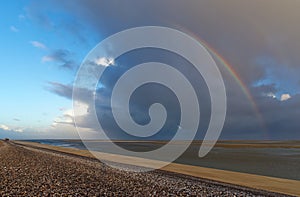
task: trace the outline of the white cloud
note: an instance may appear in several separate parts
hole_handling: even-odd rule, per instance
[[[18,30],[15,26],[11,25],[13,26],[10,26],[10,30],[14,32],[19,32],[19,28]]]
[[[276,95],[273,93],[271,92],[266,94],[267,97],[276,98]]]
[[[63,115],[65,116],[74,117],[74,114],[73,109],[66,109],[65,111],[64,109]]]
[[[33,46],[37,48],[43,49],[47,49],[46,45],[40,42],[36,41],[30,41],[30,42],[32,45]]]
[[[2,124],[0,125],[0,129],[7,131],[21,132],[25,131],[21,128],[12,128],[6,125]]]
[[[5,131],[11,130],[8,126],[4,125],[0,125],[0,129],[7,130]]]
[[[67,124],[74,125],[74,114],[73,109],[62,109],[61,107],[60,111],[64,112],[63,113],[62,115],[55,118],[51,126],[54,127],[55,127],[59,124]]]
[[[92,139],[99,138],[99,134],[98,132],[95,132],[93,128],[89,128],[92,126],[89,121],[88,123],[90,113],[89,112],[89,105],[86,104],[81,102],[76,102],[77,107],[76,114],[77,118],[76,121],[76,126],[75,128],[74,115],[74,110],[72,109],[61,108],[60,111],[62,111],[62,115],[55,118],[48,132],[49,134],[54,135],[55,132],[59,131],[64,132],[69,134],[65,135],[70,138],[70,136],[74,136],[74,138],[79,137],[77,132],[80,132],[80,136],[84,138],[85,139]],[[102,136],[100,138],[103,139],[106,137]],[[62,134],[60,133],[61,134],[57,134],[57,136]]]
[[[77,128],[79,130],[75,130],[73,131],[83,132],[84,137],[85,136],[84,132],[94,132],[97,127],[94,125],[98,125],[99,124],[95,121],[94,114],[95,112],[91,110],[89,105],[85,103],[76,101],[78,102],[75,102],[76,108],[76,128],[75,125],[75,113],[73,109],[61,109],[62,113],[63,114],[57,117],[56,117],[51,125],[52,130],[53,129],[57,129],[66,128],[73,129]]]
[[[110,66],[115,65],[114,59],[112,58],[100,57],[102,58],[99,58],[95,59],[94,63],[100,66],[104,66],[106,67]]]
[[[68,123],[73,124],[74,122],[74,114],[73,109],[66,109],[68,110],[64,110],[63,115],[59,117],[55,120],[55,122],[64,123]]]
[[[291,98],[290,94],[282,94],[280,99],[281,101],[285,101]]]
[[[24,130],[20,128],[14,130],[12,131],[19,132],[23,132]]]

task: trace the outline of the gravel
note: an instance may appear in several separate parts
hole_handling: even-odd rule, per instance
[[[98,161],[86,158],[26,147],[16,145],[10,142],[3,142],[2,147],[0,144],[0,196],[237,196],[283,196],[283,195],[271,193],[218,183],[172,173],[163,172],[158,170],[150,172],[130,172],[109,167]]]

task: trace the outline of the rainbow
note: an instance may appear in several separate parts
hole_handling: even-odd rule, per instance
[[[236,71],[234,69],[230,63],[222,56],[218,52],[217,50],[216,50],[204,40],[202,39],[197,35],[185,28],[181,28],[183,27],[179,28],[184,30],[182,31],[185,32],[189,35],[191,36],[203,45],[213,57],[219,61],[230,74],[241,89],[251,104],[253,108],[256,115],[257,116],[261,126],[265,132],[264,133],[268,130],[267,129],[262,116],[258,107],[248,87],[247,86]],[[267,136],[264,137],[267,138]]]
[[[213,48],[206,42],[204,40],[200,40],[201,44],[209,51],[209,53],[213,55],[213,57],[217,59],[224,67],[230,74],[246,96],[254,108],[254,109],[258,111],[259,110],[250,91],[247,86],[238,74],[233,68],[229,62],[223,57]]]

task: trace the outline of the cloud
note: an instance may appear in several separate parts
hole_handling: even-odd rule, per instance
[[[62,115],[55,118],[51,126],[51,129],[47,130],[52,134],[56,133],[59,131],[64,133],[68,132],[68,135],[63,136],[63,138],[66,138],[66,136],[74,136],[74,138],[79,138],[78,133],[79,131],[80,133],[80,137],[84,137],[86,139],[96,139],[100,138],[98,132],[95,132],[96,125],[95,122],[88,121],[92,118],[90,118],[91,114],[88,108],[90,107],[87,104],[78,102],[76,103],[81,106],[77,108],[76,119],[76,126],[75,123],[75,119],[73,109],[65,109],[62,111]],[[55,136],[61,136],[61,132]]]
[[[68,124],[74,126],[75,126],[75,122],[74,117],[75,115],[73,109],[66,109],[62,111],[62,115],[55,118],[53,122],[53,126],[57,126],[59,124]],[[77,105],[81,105],[79,106],[81,107],[77,108],[76,115],[79,117],[88,115],[89,112],[88,107],[90,107],[86,104],[77,102]],[[78,121],[77,124],[78,127],[82,127],[81,122],[82,121]],[[85,126],[85,128],[90,128],[89,126]],[[79,120],[80,120],[80,118],[76,119]]]
[[[66,59],[70,54],[71,53],[67,50],[58,49],[60,50],[56,50],[52,52],[52,53],[48,55],[43,57],[42,61],[46,62],[49,61],[57,61],[62,62],[66,61]]]
[[[299,135],[297,133],[299,125],[297,118],[300,114],[297,106],[300,106],[300,94],[290,98],[289,102],[279,103],[282,101],[264,95],[257,91],[254,98],[263,119],[263,122],[268,129],[263,131],[259,118],[248,101],[243,94],[228,98],[228,110],[225,125],[222,134],[222,139],[292,139]],[[130,106],[133,119],[141,123],[148,120],[147,111],[148,104],[158,99],[167,109],[170,120],[169,124],[176,120],[176,114],[178,114],[176,100],[173,100],[171,95],[165,89],[159,90],[153,89],[149,87],[140,90],[132,96],[133,101]],[[127,137],[120,135],[121,132],[115,123],[112,116],[109,102],[110,98],[110,92],[111,87],[106,88],[97,89],[96,104],[97,114],[105,129],[109,131],[112,136],[117,139]],[[97,124],[92,117],[94,111],[90,109],[90,104],[86,102],[87,93],[90,94],[89,90],[81,90],[79,101],[81,108],[81,113],[77,114],[77,126],[88,129],[94,130],[98,129]],[[50,83],[53,87],[52,92],[68,99],[72,99],[71,95],[71,86],[58,83]],[[66,124],[74,126],[74,117],[71,109],[63,109],[63,115],[54,121],[54,125],[58,126],[62,124]],[[210,114],[201,107],[202,119],[206,119],[205,114]],[[256,87],[261,90],[271,90],[274,88],[265,86],[263,87]],[[202,98],[200,105],[209,106]],[[164,138],[168,138],[171,134],[167,134]]]
[[[46,45],[40,42],[36,41],[30,41],[30,42],[32,45],[33,46],[37,48],[43,49],[47,49]],[[46,60],[42,61],[44,62],[48,61]]]
[[[83,88],[79,88],[78,91],[78,95],[77,100],[73,100],[73,102],[75,102],[78,107],[75,109],[77,109],[76,114],[76,126],[78,127],[87,129],[86,131],[94,130],[98,127],[98,123],[92,120],[95,120],[92,118],[95,112],[91,107],[91,103],[89,103],[89,98],[95,94],[90,90]],[[47,87],[45,89],[59,96],[63,97],[67,99],[72,100],[72,92],[73,88],[71,85],[67,85],[56,82],[49,82]],[[62,108],[59,110],[63,112],[61,116],[56,117],[54,121],[53,122],[52,126],[55,127],[62,124],[75,126],[74,125],[74,113],[72,109],[64,109]],[[100,109],[101,107],[101,109],[106,107],[106,104],[101,103]],[[97,99],[98,101],[102,99],[107,99],[105,95],[102,97]]]
[[[115,62],[113,58],[101,57],[96,59],[95,59],[94,63],[99,66],[103,66],[106,67],[110,66],[115,65]]]
[[[276,95],[274,93],[270,92],[264,95],[268,96],[266,97],[270,97],[275,99],[276,97]]]
[[[222,139],[291,139],[299,134],[296,132],[299,125],[298,121],[293,118],[298,116],[299,112],[295,106],[300,105],[300,101],[297,96],[292,98],[287,102],[282,103],[278,100],[273,98],[278,92],[276,88],[275,84],[267,85],[258,85],[250,89],[253,96],[252,102],[256,103],[261,117],[253,110],[253,106],[245,95],[230,82],[232,82],[225,77],[227,89],[228,110],[225,125],[222,134]],[[96,94],[95,101],[97,113],[99,120],[104,125],[104,129],[114,138],[128,139],[128,136],[121,134],[122,132],[117,126],[111,113],[110,102],[111,92],[115,83],[122,74],[132,67],[129,65],[136,65],[146,57],[138,52],[136,52],[126,57],[119,57],[117,64],[122,65],[121,69],[117,67],[108,67],[105,74],[100,81],[102,85],[97,89]],[[177,115],[180,114],[177,101],[169,91],[160,87],[150,85],[135,91],[131,98],[131,104],[129,105],[133,119],[142,125],[149,121],[148,108],[151,103],[158,101],[167,107],[169,121],[164,131],[170,131],[171,125],[178,125],[177,119]],[[202,121],[197,138],[200,139],[205,130],[206,124],[209,120],[208,116],[210,108],[210,104],[205,95],[209,95],[205,91],[205,86],[197,74],[188,68],[183,61],[170,55],[171,62],[164,62],[172,65],[183,73],[188,76],[198,95],[201,107]],[[94,112],[91,108],[87,98],[94,93],[90,90],[82,88],[77,99],[84,107],[86,113],[82,113],[76,117],[78,125],[82,128],[97,130],[97,125],[92,116]],[[72,99],[72,86],[55,82],[49,82],[50,87],[48,90],[58,95],[68,99]],[[173,134],[169,132],[166,134],[162,134],[153,137],[156,139],[168,139]],[[166,56],[162,55],[163,59],[153,59],[155,53],[151,53],[151,59],[154,61],[165,61]],[[64,124],[74,124],[72,123],[64,120]],[[262,122],[268,129],[263,128]],[[162,54],[161,50],[156,54]],[[126,108],[129,106],[120,106]],[[285,122],[289,122],[288,126]],[[131,59],[134,61],[127,61]]]
[[[280,99],[281,101],[285,101],[291,98],[290,94],[282,94]]]
[[[0,125],[0,130],[8,131],[17,132],[22,132],[25,131],[21,128],[13,128],[3,124]]]
[[[112,1],[79,1],[75,4],[68,1],[56,1],[56,5],[83,23],[87,27],[91,27],[103,38],[128,28],[146,25],[159,25],[178,29],[196,38],[204,40],[227,61],[235,72],[252,94],[251,101],[246,97],[240,86],[217,57],[214,57],[222,73],[226,87],[228,104],[226,121],[222,135],[223,139],[300,139],[299,124],[300,88],[299,90],[300,57],[298,53],[300,45],[300,24],[298,20],[300,16],[299,7],[300,1],[290,1],[290,3],[282,4],[281,0],[263,1],[256,0],[245,2],[237,0],[219,1],[189,1],[171,0],[163,1],[155,0],[147,2],[134,1],[124,2],[110,0]],[[167,62],[164,58],[169,60],[170,55],[157,54],[150,52],[134,57],[135,61],[126,60],[120,64],[118,60],[114,60],[120,67],[108,67],[102,79],[103,88],[97,91],[97,98],[99,115],[106,123],[107,131],[118,130],[111,116],[109,105],[111,91],[116,81],[130,66],[145,61],[157,56],[161,56],[160,62],[171,63],[176,63],[177,59],[174,58],[174,62]],[[153,99],[162,99],[167,96],[166,91],[152,91],[140,90],[140,93],[136,93],[132,107],[134,119],[140,121],[147,120],[147,111],[145,106]],[[71,99],[70,86],[62,84],[52,84],[52,93]],[[194,76],[193,70],[186,69],[186,74],[192,81],[201,80],[200,76]],[[283,91],[289,92],[288,100],[281,102]],[[200,92],[205,90],[205,86],[196,84],[195,89]],[[109,65],[107,60],[99,58],[99,65]],[[205,111],[200,113],[202,119],[208,118],[210,114]],[[176,102],[172,101],[168,105],[175,112]],[[88,126],[92,127],[86,115],[82,120]],[[210,106],[210,102],[204,102],[201,109]],[[182,62],[182,66],[177,69],[184,69],[186,63]],[[84,93],[80,99],[85,104]],[[82,89],[83,93],[91,91]],[[53,60],[51,56],[45,59]],[[118,10],[118,12],[111,12],[111,10]],[[171,119],[176,119],[176,114]]]
[[[75,126],[74,119],[74,114],[73,109],[67,109],[69,110],[64,110],[62,116],[56,117],[54,120],[52,125],[55,126],[58,124],[67,124]]]
[[[19,29],[12,25],[11,27],[10,25],[10,30],[13,32],[19,32]]]
[[[63,97],[67,99],[72,100],[73,87],[72,85],[68,85],[57,82],[48,82],[46,87],[45,88],[46,90],[55,94],[59,96]],[[88,89],[82,88],[78,88],[78,92],[80,96],[81,97],[78,97],[76,101],[82,103],[88,104],[89,97],[94,95],[93,91]]]
[[[22,121],[20,119],[16,118],[12,119],[15,121]]]
[[[256,81],[266,78],[269,73],[266,68],[255,62],[256,58],[263,56],[270,56],[281,66],[276,73],[284,73],[288,70],[290,75],[293,73],[299,73],[298,64],[300,60],[297,54],[299,47],[299,42],[300,26],[297,20],[300,16],[297,8],[300,3],[296,2],[288,3],[283,6],[280,0],[266,1],[262,3],[258,0],[245,3],[234,0],[230,0],[225,2],[213,1],[196,1],[182,2],[178,0],[168,0],[163,2],[155,0],[147,3],[143,2],[129,1],[132,3],[118,2],[114,1],[104,2],[91,1],[89,2],[78,1],[78,4],[72,4],[66,1],[59,1],[59,4],[68,12],[95,28],[102,35],[107,36],[127,28],[146,25],[161,25],[176,28],[183,31],[190,32],[208,43],[231,63],[233,68],[240,76],[247,85],[251,85]],[[111,12],[108,10],[117,10],[122,6],[122,12]],[[276,70],[275,66],[268,66],[268,70]],[[276,74],[274,81],[281,79]],[[265,10],[276,10],[273,12],[268,12]],[[155,9],[155,15],[150,11]],[[276,13],[286,13],[281,16]],[[294,74],[293,79],[298,79]],[[257,8],[258,3],[261,7]],[[178,10],[175,14],[174,9]],[[239,35],[243,35],[242,39]]]
[[[54,51],[50,54],[42,57],[42,62],[46,63],[47,62],[55,62],[59,63],[59,67],[69,69],[71,70],[75,68],[76,66],[76,65],[75,61],[71,59],[71,52],[67,50],[65,50],[59,49],[61,50],[56,50]]]
[[[46,91],[47,90],[55,94],[63,97],[68,99],[72,99],[72,86],[63,84],[56,82],[48,82],[48,86],[46,87]]]
[[[24,132],[24,130],[20,128],[15,129],[13,131],[17,132],[22,132],[20,133]]]
[[[2,129],[6,131],[10,130],[11,129],[7,126],[2,124],[1,126],[0,124],[0,129]]]

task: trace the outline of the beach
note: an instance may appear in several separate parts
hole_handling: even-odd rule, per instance
[[[17,144],[13,142],[0,142],[0,159],[1,163],[0,178],[0,195],[3,196],[100,196],[286,196],[282,194],[230,184],[220,182],[163,170],[158,170],[147,172],[131,172],[110,167],[90,157],[79,154],[73,154],[77,151],[72,150],[72,153],[48,149],[42,147]],[[140,168],[137,166],[119,164],[124,168]]]

